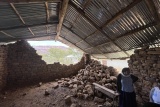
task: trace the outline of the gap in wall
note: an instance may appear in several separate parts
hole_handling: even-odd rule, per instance
[[[49,40],[51,41],[28,41],[28,42],[37,52],[37,54],[42,56],[42,60],[43,60],[48,64],[53,64],[55,62],[60,62],[58,63],[68,65],[72,64],[75,64],[79,62],[82,57],[83,53],[83,52],[75,48],[71,47],[68,46],[58,41],[53,41]]]

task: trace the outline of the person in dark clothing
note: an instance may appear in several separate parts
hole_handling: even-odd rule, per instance
[[[160,80],[158,80],[157,83],[157,85],[151,89],[149,97],[150,97],[150,102],[145,103],[143,107],[160,107]]]
[[[134,91],[133,83],[135,83],[138,79],[139,78],[131,74],[130,73],[130,69],[128,68],[123,68],[121,74],[120,73],[117,77],[117,90],[119,93],[120,94],[119,99],[119,107],[137,107],[136,99],[136,95]]]

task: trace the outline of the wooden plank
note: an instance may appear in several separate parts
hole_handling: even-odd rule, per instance
[[[49,2],[53,2],[58,3],[63,1],[61,0],[7,0],[4,2],[11,3],[21,3],[26,2],[24,3],[28,2],[26,3],[35,2],[46,2],[44,1]]]
[[[139,28],[127,33],[116,38],[113,40],[115,41],[121,38],[126,37],[128,36],[136,33],[144,30],[149,27],[152,27],[158,25],[159,23],[154,22],[149,24],[148,24]],[[105,43],[95,46],[97,47],[110,43],[108,42],[106,43]]]
[[[152,55],[156,54],[154,55],[160,54],[160,51],[148,51],[147,54],[154,54]]]
[[[159,24],[160,23],[155,22],[151,22],[153,23],[150,23],[137,29],[136,29],[124,34],[125,35],[122,35],[116,38],[114,41],[120,38],[121,38],[134,34],[144,30],[147,28],[155,26]]]
[[[160,22],[159,21],[158,11],[157,11],[155,6],[153,0],[145,0],[146,3],[152,15],[153,16],[154,16],[156,22]]]
[[[15,12],[22,22],[24,25],[25,23],[25,22],[21,16],[18,11],[15,7],[13,3],[10,3],[11,6]]]
[[[11,35],[6,33],[7,32],[1,31],[0,32],[9,37],[14,38],[15,38],[15,37]]]
[[[18,11],[15,7],[13,3],[10,3],[11,6],[17,15],[20,19],[24,25],[26,25],[25,22],[21,16]],[[34,37],[35,35],[29,27],[28,28],[28,29],[31,33]]]
[[[75,4],[70,1],[69,4],[74,8],[75,8],[78,13],[79,13],[89,22],[98,30],[108,38],[110,42],[112,42],[116,47],[117,45],[117,49],[118,48],[121,50],[129,57],[129,54],[126,52],[112,40],[100,27],[95,24],[96,23],[92,21],[89,17],[85,15],[85,12],[78,8]]]
[[[116,93],[116,92],[112,90],[102,86],[96,83],[94,83],[92,84],[96,87],[94,88],[100,91],[108,96],[112,98],[114,98],[120,95],[118,94],[120,93]]]
[[[46,25],[53,24],[57,24],[59,22],[50,22],[48,23],[42,23],[30,25],[16,26],[9,27],[5,28],[0,28],[0,31],[5,30],[10,30],[14,29],[23,28],[34,27]]]
[[[69,28],[68,28],[64,25],[63,25],[66,29],[70,31],[74,34],[78,36],[79,38],[85,42],[91,47],[93,47],[92,44],[88,43],[86,40],[79,36],[75,33]],[[98,51],[107,58],[102,51],[97,48],[94,48]],[[82,41],[81,40],[81,42],[82,42]],[[77,44],[77,43],[76,42],[76,44]],[[84,49],[84,51],[85,51],[85,50]]]
[[[156,52],[158,49],[160,52],[160,47],[155,47]]]
[[[88,52],[85,51],[75,44],[71,42],[65,38],[64,38],[60,36],[59,35],[59,40],[62,40],[63,42],[63,40],[67,42],[71,45],[86,53]],[[91,54],[92,57],[98,59],[92,55]]]
[[[68,7],[68,4],[69,0],[63,0],[62,7],[61,12],[60,10],[60,15],[59,24],[57,26],[57,34],[55,39],[57,40],[59,36],[61,31],[64,18]]]
[[[77,45],[71,42],[67,39],[60,36],[59,39],[59,40],[63,40],[67,42],[71,45],[86,53],[88,52],[86,52]]]
[[[133,2],[125,8],[120,11],[109,20],[103,25],[102,25],[101,29],[102,28],[111,23],[120,18],[123,14],[124,13],[128,11],[128,10],[132,8],[136,5],[142,1],[143,0],[134,0],[134,2]]]
[[[87,6],[91,3],[92,0],[86,0],[88,1],[84,4],[83,9],[84,10],[85,10]]]
[[[95,31],[89,35],[87,36],[82,40],[75,44],[79,44],[78,43],[83,41],[90,37],[92,35],[96,33],[97,32],[99,31],[97,30]]]
[[[45,36],[24,36],[26,37],[22,36],[24,37],[19,37],[11,39],[6,39],[8,40],[4,39],[1,39],[0,41],[7,42],[15,41],[25,39],[37,38],[42,37],[47,37]],[[56,36],[56,33],[55,34]]]
[[[46,21],[48,24],[50,16],[49,15],[48,2],[45,2],[46,12]]]

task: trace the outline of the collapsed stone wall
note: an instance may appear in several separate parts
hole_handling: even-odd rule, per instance
[[[19,41],[15,43],[7,45],[8,53],[6,54],[7,60],[4,60],[5,64],[7,65],[6,69],[7,75],[7,85],[5,85],[9,87],[18,86],[22,86],[34,84],[40,82],[46,82],[54,80],[58,78],[67,77],[68,77],[77,73],[78,73],[79,70],[85,67],[84,63],[84,59],[82,58],[80,62],[74,65],[72,65],[72,64],[68,66],[66,65],[61,65],[60,63],[48,64],[48,65],[42,60],[41,59],[42,57],[37,54],[35,49],[30,46],[27,41]],[[2,53],[3,55],[3,52],[0,51],[0,55]],[[5,73],[4,71],[0,71],[0,72]],[[4,82],[0,80],[0,82]],[[2,63],[1,61],[0,64]],[[0,75],[2,78],[1,74]],[[0,58],[2,58],[1,56]],[[3,70],[2,68],[1,70]]]
[[[155,48],[143,47],[142,49],[138,49],[134,51],[134,54],[130,56],[130,60],[128,62],[130,68],[133,74],[137,76],[139,79],[137,83],[135,84],[136,88],[137,98],[138,103],[143,104],[145,102],[149,101],[149,94],[151,89],[155,84],[155,83],[159,78],[160,80],[160,49],[159,47]]]
[[[7,68],[6,64],[7,52],[7,46],[0,46],[0,90],[4,88],[6,84]]]

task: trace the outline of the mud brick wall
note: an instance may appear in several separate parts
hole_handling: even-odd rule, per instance
[[[6,61],[7,55],[7,46],[0,46],[0,92],[2,88],[3,89],[4,88],[6,84],[7,70],[7,66],[5,65],[7,65]]]
[[[40,82],[45,82],[54,80],[58,78],[71,76],[72,75],[77,74],[80,69],[84,68],[84,61],[83,57],[82,60],[78,63],[74,65],[69,65],[69,66],[58,64],[60,63],[49,64],[47,65],[36,52],[36,50],[29,45],[26,41],[19,41],[15,43],[8,45],[8,56],[7,61],[8,71],[7,82],[7,86],[21,86],[33,84]]]
[[[136,88],[137,98],[138,103],[141,104],[145,102],[149,101],[149,94],[151,89],[155,84],[155,83],[159,78],[160,80],[160,48],[152,48],[144,47],[141,49],[135,50],[133,55],[130,56],[130,60],[128,62],[129,66],[132,71],[132,73],[138,77],[139,79],[137,83],[135,84]]]

